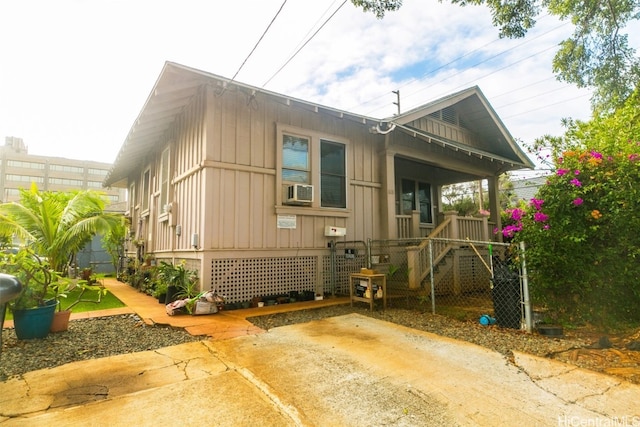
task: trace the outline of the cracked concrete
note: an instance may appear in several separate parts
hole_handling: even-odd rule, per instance
[[[514,353],[513,361],[485,348],[354,314],[307,323],[276,328],[266,333],[226,340],[191,343],[146,352],[75,363],[48,370],[33,372],[0,384],[0,421],[1,427],[33,425],[66,426],[196,425],[239,426],[258,424],[262,426],[338,426],[509,425],[609,425],[615,419],[640,423],[640,387],[608,376],[521,353]]]

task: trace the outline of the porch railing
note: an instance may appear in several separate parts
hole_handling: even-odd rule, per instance
[[[407,248],[407,256],[409,276],[409,289],[416,289],[420,287],[420,284],[429,273],[430,269],[428,249],[429,245],[429,237],[437,240],[432,240],[433,260],[434,266],[452,249],[452,245],[445,243],[442,239],[485,241],[489,241],[489,225],[487,217],[476,218],[474,217],[461,217],[457,216],[457,212],[446,212],[444,221],[430,233],[428,237],[422,241],[419,245]]]

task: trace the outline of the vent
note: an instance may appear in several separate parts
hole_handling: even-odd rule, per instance
[[[311,185],[296,184],[288,186],[287,197],[287,203],[292,204],[307,204],[313,202],[313,186]]]

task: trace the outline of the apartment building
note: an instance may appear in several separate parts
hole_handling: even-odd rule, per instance
[[[102,184],[112,165],[108,163],[44,156],[33,155],[28,153],[28,149],[21,137],[5,137],[5,146],[0,146],[0,202],[20,200],[19,188],[29,188],[32,182],[36,183],[39,189],[51,191],[95,190],[104,192],[110,200],[109,211],[123,212],[126,208],[126,190],[121,188],[103,188]]]

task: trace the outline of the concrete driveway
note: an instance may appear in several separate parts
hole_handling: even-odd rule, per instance
[[[27,374],[23,379],[0,383],[0,419],[1,427],[42,424],[50,426],[212,425],[221,426],[487,426],[508,425],[537,426],[610,425],[640,425],[640,387],[615,378],[540,358],[519,354],[512,360],[479,346],[449,339],[363,316],[354,314],[307,323],[276,328],[267,333],[219,341],[203,341],[152,351],[70,364],[55,369]]]

